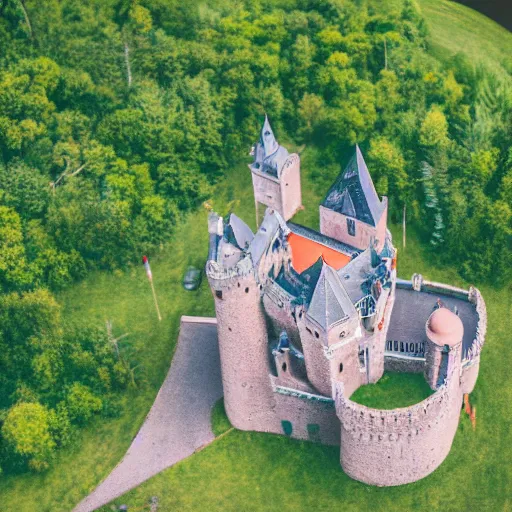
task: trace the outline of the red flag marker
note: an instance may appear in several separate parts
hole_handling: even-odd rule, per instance
[[[163,320],[162,319],[159,308],[157,300],[156,293],[154,288],[152,272],[150,266],[148,258],[144,255],[142,258],[142,260],[146,273],[147,276],[151,286],[154,301],[159,321]]]

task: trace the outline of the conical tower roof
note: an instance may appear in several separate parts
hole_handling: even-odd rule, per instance
[[[376,226],[384,210],[384,205],[379,199],[369,172],[360,149],[358,145],[356,145],[355,153],[344,170],[330,189],[325,199],[322,204],[325,207],[361,221],[373,226]]]
[[[267,115],[265,113],[265,119],[261,130],[260,139],[260,144],[264,147],[265,156],[270,156],[278,150],[279,146],[269,122]]]
[[[323,261],[323,266],[310,302],[307,313],[308,317],[315,322],[326,332],[330,327],[354,315],[358,315],[351,300],[343,286],[335,270]]]

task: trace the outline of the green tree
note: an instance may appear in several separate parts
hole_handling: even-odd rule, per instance
[[[2,427],[2,436],[6,443],[11,456],[20,458],[28,462],[30,468],[37,471],[42,471],[48,467],[56,447],[56,444],[51,434],[50,423],[50,414],[47,408],[37,403],[18,403],[11,408],[8,412]]]

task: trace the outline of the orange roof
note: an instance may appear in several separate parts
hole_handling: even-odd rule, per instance
[[[301,273],[315,263],[321,255],[327,264],[338,270],[347,264],[351,259],[351,257],[319,243],[294,233],[288,234],[288,241],[291,247],[293,268],[299,273]]]

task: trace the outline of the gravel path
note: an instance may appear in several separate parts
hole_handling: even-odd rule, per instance
[[[168,374],[143,425],[122,460],[99,486],[75,508],[73,512],[91,512],[101,506],[106,504],[160,472],[192,454],[195,450],[214,439],[210,419],[212,406],[223,395],[221,381],[216,322],[215,318],[182,317],[178,345]]]

